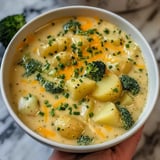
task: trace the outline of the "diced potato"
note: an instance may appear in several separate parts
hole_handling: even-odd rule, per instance
[[[128,48],[125,47],[124,49],[125,51],[131,59],[136,57],[136,55],[141,53],[141,50],[139,46],[134,43],[129,44],[130,47]]]
[[[117,99],[121,94],[122,90],[122,86],[118,76],[117,76],[114,74],[109,74],[109,75],[105,77],[100,81],[97,82],[97,86],[95,90],[93,91],[92,96],[98,100],[103,101],[112,101]]]
[[[90,100],[87,102],[82,103],[81,108],[81,116],[86,120],[90,117],[93,112],[94,104],[93,100]]]
[[[84,78],[71,79],[66,82],[66,85],[72,98],[75,100],[79,100],[83,98],[87,95],[91,93],[95,88],[96,86],[96,82],[87,78],[83,77]]]
[[[62,51],[66,51],[70,43],[70,39],[67,37],[58,37],[54,42],[53,40],[52,44],[47,44],[49,43],[45,44],[41,44],[41,46],[39,48],[38,54],[43,57],[46,56],[57,53]]]
[[[87,36],[76,36],[78,35],[72,37],[72,41],[76,46],[80,48],[84,48],[88,46],[89,43],[86,37]]]
[[[123,35],[116,34],[112,32],[108,32],[110,33],[103,36],[105,36],[105,40],[106,40],[112,44],[116,46],[120,46],[124,44],[125,40],[125,37],[124,39]],[[114,29],[117,30],[117,28]],[[113,30],[112,28],[111,30]]]
[[[74,117],[65,115],[61,115],[55,122],[55,126],[58,133],[62,136],[69,139],[75,139],[79,137],[84,130],[85,126],[83,122],[79,120]]]
[[[119,46],[122,45],[124,43],[124,39],[123,38],[115,37],[115,35],[114,35],[110,38],[110,40],[109,40],[111,43],[114,44],[115,46]],[[114,37],[115,37],[115,38]]]
[[[67,50],[68,47],[70,43],[70,39],[67,37],[58,37],[56,40],[58,47],[58,52],[64,51]]]
[[[133,104],[133,99],[129,94],[125,93],[124,94],[120,99],[121,106],[122,105],[127,106]]]
[[[95,114],[93,118],[94,121],[100,124],[105,125],[109,125],[117,127],[123,126],[122,125],[119,112],[116,107],[114,103],[108,102],[106,103],[102,106],[100,111],[96,113]]]
[[[128,74],[131,70],[133,66],[133,63],[127,59],[129,58],[125,56],[124,57],[122,56],[115,56],[111,54],[111,55],[108,56],[109,63],[108,61],[107,66],[107,68],[111,71],[117,75],[124,74]]]
[[[45,44],[44,44],[39,47],[38,54],[39,55],[42,57],[43,57],[47,56],[51,54],[55,54],[55,51],[56,53],[58,49],[58,45],[55,41],[51,44],[53,45]]]
[[[71,55],[72,56],[69,52],[67,52],[63,51],[65,52],[60,52],[55,55],[52,59],[51,61],[53,62],[51,62],[53,66],[56,66],[60,63],[65,64],[70,63],[71,59]]]
[[[133,65],[130,61],[126,60],[122,61],[121,61],[120,65],[119,63],[120,72],[124,74],[128,74],[131,70]]]
[[[19,101],[18,108],[19,112],[23,114],[30,115],[34,115],[38,112],[39,108],[39,102],[36,96],[30,94],[25,97],[21,97]]]

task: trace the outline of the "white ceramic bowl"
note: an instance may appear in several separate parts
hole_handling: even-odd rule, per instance
[[[153,109],[158,95],[159,89],[159,80],[158,69],[154,55],[152,51],[147,42],[142,35],[134,26],[124,19],[119,16],[108,11],[97,8],[88,7],[82,6],[73,6],[71,7],[66,7],[53,10],[39,16],[28,23],[17,33],[10,43],[6,51],[2,61],[1,72],[1,89],[3,98],[6,106],[11,115],[21,128],[27,133],[34,138],[43,143],[63,151],[74,152],[80,153],[83,152],[89,152],[96,151],[111,147],[123,141],[132,135],[144,124],[151,113]],[[139,44],[142,51],[145,62],[147,66],[149,79],[148,94],[147,101],[142,114],[141,115],[138,120],[132,128],[124,134],[110,141],[99,144],[92,145],[86,146],[74,146],[65,144],[61,144],[42,137],[30,129],[21,121],[13,110],[9,97],[10,93],[9,86],[9,82],[8,78],[10,73],[9,74],[9,69],[11,65],[12,60],[16,53],[16,49],[18,44],[23,40],[25,36],[34,31],[38,28],[46,24],[52,20],[56,18],[64,17],[69,16],[79,16],[77,15],[97,16],[103,19],[106,19],[118,26],[123,30],[129,34],[130,34],[133,39]]]

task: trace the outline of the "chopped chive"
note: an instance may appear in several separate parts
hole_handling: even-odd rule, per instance
[[[53,117],[55,115],[55,111],[53,107],[50,112],[50,115]]]
[[[38,115],[43,116],[45,115],[44,112],[40,111],[39,110]]]
[[[75,112],[77,111],[73,112],[74,115],[80,115],[80,112]]]
[[[92,112],[91,113],[90,111],[89,116],[91,119],[94,115],[94,113]]]

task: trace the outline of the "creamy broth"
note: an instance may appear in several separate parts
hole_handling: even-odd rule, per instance
[[[18,46],[17,53],[10,71],[11,75],[10,80],[10,87],[13,106],[16,113],[25,124],[34,131],[44,137],[62,143],[76,145],[87,145],[100,143],[111,140],[118,136],[123,134],[132,127],[139,117],[142,111],[146,101],[147,93],[148,80],[146,68],[142,55],[141,50],[133,39],[118,27],[108,21],[100,19],[96,17],[66,17],[68,18],[57,19],[24,38],[24,39]],[[126,88],[122,76],[127,76],[134,81],[135,85],[130,84],[133,90]],[[121,113],[122,109],[129,114],[129,122],[126,121]]]

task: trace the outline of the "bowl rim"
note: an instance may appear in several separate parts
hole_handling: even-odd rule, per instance
[[[78,6],[70,6],[53,9],[37,16],[30,21],[21,28],[16,34],[10,42],[8,46],[5,51],[5,53],[2,60],[1,67],[1,79],[0,77],[1,89],[2,97],[8,110],[10,114],[19,126],[28,134],[35,139],[36,139],[41,142],[50,146],[58,149],[63,151],[80,153],[85,152],[89,152],[96,151],[111,147],[123,141],[133,135],[138,129],[142,127],[151,113],[155,105],[156,101],[158,97],[159,87],[159,73],[157,63],[155,59],[154,55],[148,43],[143,36],[138,30],[136,27],[135,27],[129,22],[120,16],[110,11],[96,7],[84,6],[76,5]],[[142,40],[148,49],[151,54],[152,59],[154,66],[156,76],[157,79],[156,84],[157,88],[155,88],[155,95],[153,100],[152,98],[152,106],[148,112],[147,111],[142,120],[137,123],[129,130],[125,133],[109,141],[104,142],[102,143],[85,146],[78,146],[66,144],[59,143],[48,139],[41,136],[33,131],[22,122],[13,110],[9,103],[9,101],[5,92],[4,81],[4,72],[5,68],[6,58],[13,43],[17,38],[19,34],[20,33],[24,31],[26,28],[37,20],[39,20],[44,17],[47,16],[52,13],[58,11],[70,10],[71,9],[86,9],[104,13],[105,14],[111,16],[128,25]]]

